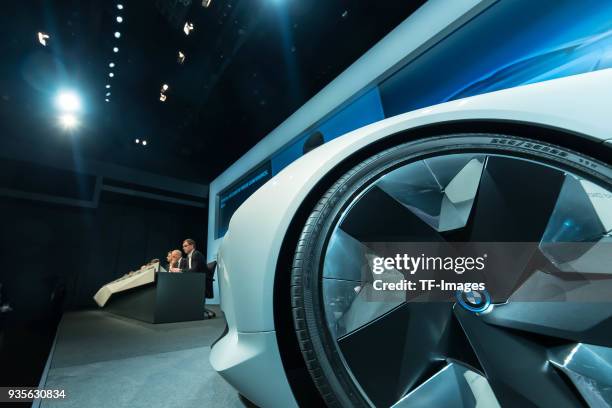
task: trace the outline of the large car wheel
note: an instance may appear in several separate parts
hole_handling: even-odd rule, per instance
[[[559,146],[504,135],[460,134],[409,142],[382,152],[362,162],[340,178],[317,203],[304,226],[293,260],[291,290],[294,324],[305,362],[325,402],[332,407],[520,407],[611,406],[612,398],[612,251],[608,251],[612,242],[612,167]],[[544,273],[550,266],[563,273],[563,263],[547,252],[545,243],[586,243],[592,250],[581,254],[591,268],[587,274],[568,273],[561,284],[577,283],[583,292],[610,299],[590,302],[520,302],[510,298],[493,300],[493,309],[481,314],[459,306],[457,302],[408,302],[405,297],[371,301],[372,281],[367,269],[373,252],[368,243],[379,242],[536,242],[540,257],[538,268],[517,261],[522,273],[533,267],[524,282],[559,276]]]

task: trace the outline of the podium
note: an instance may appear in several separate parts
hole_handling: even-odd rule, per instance
[[[205,283],[205,273],[174,273],[156,272],[158,267],[131,273],[102,287],[94,297],[99,306],[115,314],[151,323],[169,323],[204,319]]]

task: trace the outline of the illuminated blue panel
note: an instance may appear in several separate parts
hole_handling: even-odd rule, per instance
[[[384,116],[378,88],[374,88],[357,99],[340,111],[332,116],[324,122],[316,129],[302,136],[298,139],[272,157],[272,175],[276,174],[285,167],[292,162],[303,155],[303,147],[305,142],[311,135],[317,131],[322,133],[325,142],[371,123],[381,120]]]
[[[380,84],[380,94],[387,117],[450,100],[541,81],[612,67],[612,3],[596,0],[573,1],[549,0],[530,1],[524,0],[515,0],[497,3],[433,48]]]
[[[359,98],[342,110],[324,122],[318,129],[324,136],[326,142],[332,139],[364,126],[375,122],[385,118],[383,111],[378,88],[374,88]]]
[[[271,161],[272,165],[272,174],[276,174],[282,170],[285,167],[298,158],[302,156],[303,152],[303,146],[305,142],[311,133],[302,136],[294,142],[280,151],[272,157]]]

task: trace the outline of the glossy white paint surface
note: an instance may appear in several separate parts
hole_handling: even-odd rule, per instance
[[[274,330],[273,305],[273,285],[278,254],[286,231],[299,205],[319,180],[339,162],[369,144],[395,133],[428,124],[473,119],[508,120],[566,129],[603,142],[612,137],[612,123],[609,119],[609,101],[612,94],[612,69],[609,69],[501,91],[450,102],[389,118],[349,133],[319,147],[291,164],[252,195],[235,213],[219,252],[219,279],[221,291],[221,303],[229,325],[229,333],[212,348],[211,359],[213,367],[244,395],[263,406],[291,406],[295,404],[283,371]],[[268,400],[268,396],[276,392],[279,400]]]

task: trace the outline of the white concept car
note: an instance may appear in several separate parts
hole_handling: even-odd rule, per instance
[[[261,407],[322,406],[341,407],[556,407],[577,406],[610,407],[612,403],[612,166],[612,68],[451,101],[382,120],[328,142],[289,165],[246,200],[234,214],[218,254],[217,267],[222,307],[229,327],[212,348],[210,360],[214,368],[246,398]],[[403,296],[372,297],[374,277],[367,275],[376,242],[464,242],[537,243],[528,255],[517,249],[505,261],[521,278],[508,294],[493,294],[486,309],[471,310],[454,302],[410,302]],[[479,305],[478,293],[461,301]],[[569,244],[566,251],[548,248],[554,244]],[[539,298],[526,300],[537,291]]]

